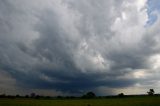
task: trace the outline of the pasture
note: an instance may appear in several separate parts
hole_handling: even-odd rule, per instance
[[[0,99],[0,106],[160,106],[160,97],[152,96],[148,96],[144,97],[132,97],[116,98],[105,98],[89,99],[57,99],[52,99],[48,100],[42,99]]]

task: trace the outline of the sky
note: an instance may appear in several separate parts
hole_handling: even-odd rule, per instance
[[[125,94],[145,94],[150,88],[154,89],[156,93],[160,93],[160,27],[160,0],[0,0],[0,94],[4,93],[7,94],[19,94],[24,95],[33,92],[42,95],[49,95],[53,96],[60,95],[81,95],[88,91],[92,91],[99,95],[116,95],[122,92]]]

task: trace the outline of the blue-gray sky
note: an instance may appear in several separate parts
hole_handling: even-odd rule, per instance
[[[153,88],[158,94],[160,91],[159,87],[160,83],[160,50],[160,17],[160,0],[79,0],[11,0],[0,0],[0,93],[15,94],[25,94],[33,92],[45,95],[80,95],[88,91],[93,91],[99,95],[105,95],[116,94],[123,92],[126,94],[133,94],[146,93],[148,89]]]

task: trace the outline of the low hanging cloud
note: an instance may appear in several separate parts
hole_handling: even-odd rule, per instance
[[[159,18],[151,25],[147,25],[150,20],[148,12],[148,4],[147,0],[118,0],[120,1],[112,0],[103,0],[99,1],[95,0],[80,0],[82,1],[74,0],[36,0],[32,1],[24,0],[0,0],[0,69],[9,74],[15,81],[17,86],[21,88],[42,89],[53,89],[58,91],[79,93],[88,90],[93,90],[100,87],[117,88],[122,88],[134,86],[138,84],[141,86],[145,86],[159,83],[159,78],[157,77],[155,81],[154,75],[159,74],[160,65],[156,57],[160,56],[159,52],[160,48],[159,43],[160,38],[158,25],[160,25],[159,14],[160,13],[152,11]]]

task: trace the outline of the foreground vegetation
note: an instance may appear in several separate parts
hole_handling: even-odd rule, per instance
[[[3,99],[2,97],[0,100],[0,106],[160,106],[160,96],[135,96],[133,97],[118,97],[104,98],[86,99],[79,99],[81,98],[73,99],[42,99],[20,98],[9,99],[5,98]]]

